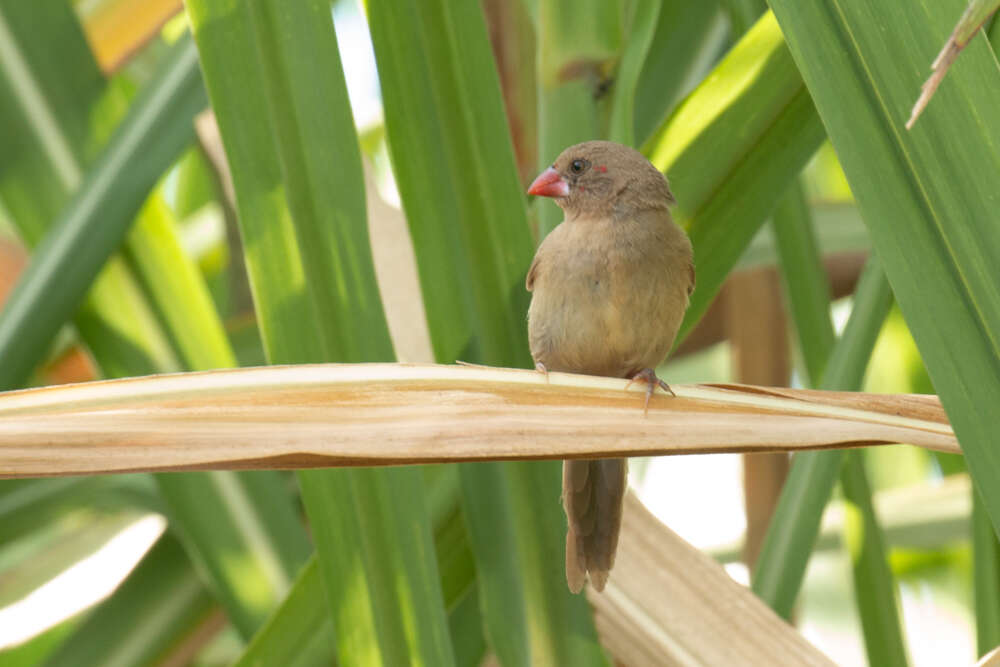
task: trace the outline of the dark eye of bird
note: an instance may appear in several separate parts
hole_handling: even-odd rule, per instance
[[[571,164],[571,171],[577,174],[582,173],[585,169],[587,165],[586,161],[579,159],[574,159]]]

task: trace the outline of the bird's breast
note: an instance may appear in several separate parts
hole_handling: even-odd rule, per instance
[[[551,370],[620,377],[660,362],[669,350],[688,299],[669,268],[668,248],[649,239],[615,233],[619,231],[577,227],[564,230],[565,223],[553,231],[539,250],[539,270],[535,280],[529,316],[529,338],[533,357]]]

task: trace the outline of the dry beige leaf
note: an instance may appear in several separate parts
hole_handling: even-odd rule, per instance
[[[732,580],[718,563],[689,544],[660,522],[630,493],[627,497],[614,573],[603,593],[588,592],[601,640],[617,663],[632,667],[687,665],[735,665],[779,667],[783,666],[832,665],[831,661],[747,589]]]
[[[658,394],[642,414],[643,387],[608,378],[483,367],[394,364],[331,364],[267,367],[165,375],[25,390],[0,395],[0,476],[9,477],[204,469],[218,470],[382,465],[479,460],[538,459],[817,449],[903,442],[952,453],[960,451],[937,397],[812,391],[731,385],[675,386],[676,398]]]

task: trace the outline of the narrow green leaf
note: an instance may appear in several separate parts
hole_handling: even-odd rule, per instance
[[[135,226],[128,235],[127,249],[137,273],[142,277],[146,289],[164,321],[187,368],[194,370],[206,370],[236,366],[236,360],[203,278],[197,267],[184,251],[172,216],[160,194],[156,193],[148,200],[139,213]]]
[[[245,5],[190,1],[188,10],[233,177],[246,258],[265,349],[271,363],[392,359],[392,351],[375,280],[367,232],[361,162],[328,3],[315,0],[303,3],[264,2]],[[301,472],[299,480],[318,552],[320,569],[331,610],[342,664],[364,664],[406,656],[406,661],[442,665],[453,662],[430,535],[419,470],[401,468],[382,470]]]
[[[688,229],[694,248],[698,284],[680,330],[682,338],[706,310],[726,276],[783,193],[821,143],[824,131],[772,14],[767,14],[743,37],[643,147],[653,164],[667,173],[678,202],[674,217]]]
[[[477,561],[479,594],[488,639],[502,666],[532,665],[529,620],[526,613],[527,603],[520,564],[517,559],[511,558],[510,547],[518,542],[516,521],[513,515],[511,492],[507,485],[508,477],[500,465],[468,463],[460,465],[463,496],[463,507],[470,539],[476,554]],[[496,619],[505,619],[502,625]]]
[[[840,472],[847,507],[844,528],[845,541],[851,554],[855,596],[860,614],[869,663],[873,665],[903,665],[907,664],[904,640],[899,620],[895,581],[888,564],[884,535],[876,517],[862,457],[858,452],[845,452],[846,461]],[[830,289],[813,232],[809,211],[801,187],[796,184],[779,204],[772,219],[790,308],[807,370],[814,387],[818,384],[834,346],[835,335],[830,315]],[[815,527],[804,520],[797,522],[800,529],[817,532],[824,505],[817,503],[812,507],[818,507],[820,514],[814,517]]]
[[[635,128],[636,146],[645,144],[654,130],[664,122],[673,106],[699,82],[710,68],[724,45],[725,33],[725,18],[715,2],[690,2],[686,0],[662,0],[655,30],[635,93]]]
[[[43,479],[4,480],[0,487],[0,545],[9,543],[74,511],[87,508],[109,511],[120,509],[123,505],[138,506],[155,511],[161,511],[162,505],[148,475],[125,475],[108,477],[67,477]]]
[[[774,236],[789,308],[797,331],[797,337],[811,386],[818,386],[835,341],[835,334],[830,314],[830,287],[813,229],[810,212],[801,185],[795,183],[777,205],[772,217]]]
[[[289,593],[248,645],[233,667],[262,667],[268,665],[282,665],[288,667],[309,667],[313,665],[334,663],[336,654],[333,623],[330,617],[317,560],[315,556],[309,559],[298,575]]]
[[[981,656],[1000,645],[1000,549],[997,542],[997,536],[977,492],[973,490],[972,532],[973,554],[973,593],[975,609],[977,655]]]
[[[835,485],[843,459],[843,449],[818,452],[803,452],[794,457],[792,467],[773,516],[752,577],[752,590],[782,617],[789,618],[820,528],[820,518]],[[821,385],[824,389],[856,390],[860,387],[877,335],[889,311],[892,301],[892,292],[877,260],[873,256],[868,262],[856,288],[852,313],[842,336],[833,349]]]
[[[158,663],[193,635],[207,618],[218,609],[191,566],[178,542],[166,534],[158,541],[122,586],[84,621],[45,664],[49,667],[112,667]]]
[[[766,0],[721,0],[721,4],[724,6],[729,17],[731,34],[735,39],[744,34],[767,10]]]
[[[99,101],[104,85],[71,6],[58,0],[27,3],[5,0],[0,8],[0,98],[17,102],[0,105],[0,152],[5,156],[0,165],[0,198],[9,217],[28,246],[37,245],[83,178],[83,161],[92,142],[88,110]],[[106,374],[112,377],[127,374],[126,369],[139,374],[181,369],[131,273],[118,256],[106,263],[74,317],[78,330]],[[38,39],[38,34],[50,35],[50,39]]]
[[[59,328],[79,305],[86,291],[107,259],[120,243],[142,201],[155,181],[193,136],[192,117],[206,103],[198,75],[196,51],[191,40],[182,40],[164,66],[136,102],[110,142],[40,246],[0,315],[0,356],[6,360],[0,368],[0,386],[11,388],[19,386],[43,356]],[[94,220],[101,221],[100,234],[94,234]]]
[[[836,0],[808,3],[773,0],[772,5],[829,133],[900,306],[965,453],[970,471],[995,527],[1000,525],[1000,488],[991,481],[1000,476],[1000,459],[992,417],[1000,398],[1000,294],[995,268],[1000,252],[1000,196],[994,176],[1000,171],[1000,118],[987,111],[1000,108],[1000,67],[985,37],[973,38],[918,125],[908,133],[903,126],[928,56],[934,53],[963,3],[958,0],[908,2],[897,0],[846,3]]]
[[[613,66],[622,46],[623,3],[599,0],[537,0],[536,18],[539,155],[539,167],[548,166],[563,149],[576,143],[607,136],[600,102],[610,86]],[[540,198],[535,204],[539,225],[539,238],[543,237],[562,220],[562,211],[549,198]]]
[[[657,27],[657,21],[661,8],[662,0],[635,0],[626,4],[626,37],[615,81],[608,135],[611,140],[631,146],[635,144],[634,122],[636,94],[641,73]]]
[[[841,478],[845,504],[845,541],[852,560],[855,593],[860,614],[869,665],[907,665],[908,661],[901,629],[894,577],[888,563],[884,536],[876,518],[862,455],[856,451],[846,452]]]

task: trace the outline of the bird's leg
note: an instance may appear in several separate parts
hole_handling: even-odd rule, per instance
[[[626,386],[626,391],[634,382],[646,382],[647,388],[644,406],[644,414],[648,414],[648,404],[657,386],[661,387],[672,396],[676,397],[676,395],[666,382],[659,378],[653,368],[645,368],[637,373],[631,378]]]
[[[535,362],[535,367],[536,371],[542,373],[545,378],[547,384],[549,382],[549,374],[548,370],[543,363],[539,362]]]

